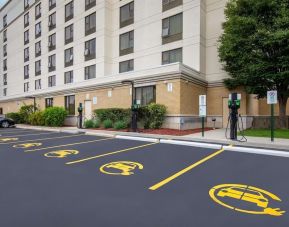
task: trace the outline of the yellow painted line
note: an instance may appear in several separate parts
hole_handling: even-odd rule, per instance
[[[92,143],[94,142],[101,141],[110,140],[114,138],[106,138],[104,139],[100,139],[87,141],[81,142],[76,143],[66,144],[55,146],[47,147],[36,149],[29,150],[23,151],[27,153],[29,152],[32,152],[37,151],[50,149],[55,148],[70,146],[84,144]]]
[[[40,135],[55,134],[59,132],[46,132],[48,133],[44,133],[30,134],[26,134],[22,135],[24,134],[10,136],[6,136],[4,135],[0,136],[0,138],[7,138],[20,137],[31,136],[36,135]]]
[[[160,143],[158,142],[154,142],[156,143],[144,144],[146,145],[137,146],[129,148],[116,151],[103,154],[99,155],[86,158],[77,160],[75,161],[68,162],[65,164],[69,165],[83,162],[99,158],[107,156],[116,154],[125,152],[138,149],[141,148],[150,146]]]
[[[198,166],[209,160],[222,153],[223,151],[224,153],[224,149],[222,149],[206,157],[195,163],[180,171],[169,177],[158,183],[154,185],[149,188],[151,190],[156,190],[160,188],[177,178],[189,171]]]
[[[17,140],[19,141],[4,143],[0,143],[0,145],[3,144],[14,144],[19,143],[30,142],[39,141],[43,141],[55,139],[69,138],[73,137],[82,136],[85,134],[78,134],[76,135],[71,135],[59,137],[57,137],[43,138],[37,139],[25,140],[21,141]]]

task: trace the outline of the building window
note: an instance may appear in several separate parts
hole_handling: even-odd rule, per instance
[[[174,8],[183,4],[183,0],[162,0],[163,12],[168,10]]]
[[[3,77],[3,85],[7,85],[7,74],[4,74]]]
[[[27,83],[24,83],[24,92],[28,92],[29,90],[29,82],[25,82]]]
[[[94,39],[90,40],[85,42],[85,49],[84,53],[85,57],[85,61],[87,61],[95,58],[96,56],[96,43],[95,45],[96,40]]]
[[[73,48],[68,48],[70,49],[66,49],[64,54],[65,58],[64,61],[65,59],[65,67],[67,67],[73,65]]]
[[[40,22],[36,24],[35,27],[35,39],[40,37],[41,35],[41,22]]]
[[[166,51],[162,53],[162,63],[163,65],[177,62],[182,62],[182,48],[178,48],[180,49],[177,49]]]
[[[7,59],[4,59],[3,62],[3,70],[6,71],[7,71]]]
[[[85,10],[88,10],[96,5],[96,0],[85,0]]]
[[[181,13],[176,15],[175,15],[165,19],[163,19],[162,24],[162,43],[164,44],[176,41],[182,39],[183,23],[183,14]]]
[[[30,61],[29,60],[29,47],[28,47],[24,49],[24,62]]]
[[[176,49],[163,52],[162,57],[162,63],[163,65],[168,64],[174,63],[177,62],[182,62],[183,60],[183,53],[182,48],[178,48],[180,49]]]
[[[74,8],[73,4],[74,4],[72,0],[71,2],[65,5],[65,22],[66,22],[73,18],[74,11],[73,7]]]
[[[49,10],[51,10],[56,7],[56,0],[49,0]]]
[[[24,9],[30,8],[29,7],[29,0],[24,0]]]
[[[40,90],[41,88],[41,79],[37,79],[39,80],[35,80],[35,90]]]
[[[71,96],[65,96],[65,108],[69,115],[75,115],[75,96],[73,95],[69,95]]]
[[[85,18],[85,34],[86,36],[91,34],[95,32],[96,30],[96,13],[94,13],[86,17]]]
[[[51,72],[56,70],[56,55],[55,54],[50,56],[49,55],[48,62],[48,71]]]
[[[35,62],[35,76],[41,75],[41,60],[39,60]]]
[[[125,5],[120,8],[120,28],[121,28],[134,23],[134,2],[130,2],[132,3],[129,3]]]
[[[65,28],[65,44],[67,44],[73,42],[73,24],[70,25]]]
[[[3,96],[7,96],[7,88],[4,88],[3,91]]]
[[[121,35],[120,36],[120,46],[119,50],[120,52],[120,56],[128,54],[133,53],[134,49],[134,31],[130,31],[130,32],[125,33]]]
[[[132,59],[133,60],[124,61],[119,63],[119,73],[122,73],[132,71],[134,70],[134,60]]]
[[[28,44],[29,42],[29,30],[28,30],[24,32],[24,45]]]
[[[41,3],[39,3],[39,4],[35,6],[35,18],[36,20],[40,18],[41,16]]]
[[[24,68],[24,79],[29,79],[29,65],[25,65]]]
[[[53,98],[46,98],[45,101],[45,108],[53,107]]]
[[[37,57],[41,56],[41,41],[40,41],[36,43],[35,44],[35,57]]]
[[[53,76],[49,76],[48,79],[48,87],[52,87],[56,86],[56,77],[54,74]]]
[[[93,65],[85,67],[85,80],[87,80],[91,79],[96,78],[96,65]]]
[[[3,27],[6,27],[7,25],[7,15],[4,15],[3,18]]]
[[[48,50],[51,51],[56,49],[56,33],[53,34],[48,37]]]
[[[7,40],[7,30],[4,30],[3,33],[3,41],[6,42]]]
[[[7,44],[3,45],[3,57],[6,57],[7,55]]]
[[[24,17],[24,28],[28,26],[29,26],[29,12],[25,14]]]
[[[54,14],[49,15],[48,23],[49,31],[54,30],[52,29],[56,28],[56,12],[52,13]]]
[[[155,103],[156,99],[156,87],[154,86],[149,86],[145,87],[141,87],[135,88],[135,92],[136,102],[141,105],[147,105],[151,103]]]
[[[66,84],[73,83],[73,71],[67,71],[69,72],[65,72],[64,77],[64,83]]]

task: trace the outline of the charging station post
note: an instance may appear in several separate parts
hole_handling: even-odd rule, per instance
[[[273,91],[267,91],[267,104],[271,105],[271,127],[270,125],[271,131],[271,142],[274,142],[274,132],[275,128],[274,111],[274,105],[278,103],[277,97],[278,94],[276,90],[271,90]]]
[[[228,106],[230,110],[230,139],[233,140],[237,140],[238,121],[238,109],[240,108],[241,100],[241,94],[233,93],[229,95]]]
[[[206,95],[200,95],[199,98],[199,116],[201,117],[202,123],[202,137],[204,137],[205,128],[205,124],[206,110]]]

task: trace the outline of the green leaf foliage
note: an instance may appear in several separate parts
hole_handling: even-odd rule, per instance
[[[12,118],[10,119],[14,120],[15,123],[18,124],[24,123],[24,121],[21,114],[17,112],[10,112],[12,113],[7,113],[6,116],[6,118]]]
[[[110,120],[113,122],[120,121],[128,121],[128,119],[130,119],[131,112],[130,114],[130,109],[113,108],[110,108],[106,109],[97,109],[94,111],[98,119],[102,122],[109,119]]]
[[[94,121],[92,120],[85,120],[84,125],[85,128],[93,128],[94,124]]]
[[[225,80],[225,84],[230,90],[240,86],[244,87],[247,92],[251,94],[257,94],[259,98],[266,97],[267,90],[277,90],[280,108],[280,112],[285,116],[286,105],[289,95],[289,0],[229,0],[225,10],[226,21],[223,25],[224,32],[219,41],[219,56],[220,60],[223,64],[224,69],[232,77]]]
[[[19,113],[21,117],[20,117],[22,121],[21,123],[24,123],[29,124],[29,117],[34,111],[34,105],[25,105],[21,106],[21,107],[19,111]],[[37,108],[36,109],[37,111]]]
[[[106,120],[104,120],[103,123],[104,128],[109,129],[107,128],[112,128],[113,126],[113,124],[112,120],[108,119]]]
[[[50,107],[46,109],[45,108],[43,115],[43,116],[45,120],[45,125],[47,126],[56,127],[60,127],[64,125],[64,121],[66,116],[67,116],[67,112],[64,108],[60,107]]]
[[[141,119],[142,120],[144,124],[144,128],[158,129],[161,128],[162,125],[165,119],[166,111],[166,106],[159,104],[152,103],[148,105],[141,107],[138,112],[139,114],[139,119]]]
[[[128,128],[128,123],[124,121],[118,121],[114,123],[114,129],[121,130],[119,129],[124,129]]]
[[[45,123],[44,112],[42,111],[36,111],[36,112],[29,115],[29,123],[32,125],[36,125],[41,126],[45,125]]]

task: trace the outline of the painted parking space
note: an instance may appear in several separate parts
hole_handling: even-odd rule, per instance
[[[0,146],[0,150],[5,146],[6,152],[0,152],[0,187],[6,196],[1,197],[0,211],[3,216],[0,221],[3,226],[18,226],[24,224],[30,226],[84,226],[82,224],[102,226],[185,226],[230,226],[232,222],[236,226],[287,226],[289,207],[288,185],[286,181],[286,173],[289,169],[288,165],[289,159],[261,155],[245,154],[227,151],[184,146],[125,140],[80,135],[80,136],[55,139],[49,141],[35,141],[31,143],[45,143],[40,146],[14,148],[12,144]],[[32,136],[37,140],[39,136]]]

